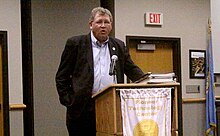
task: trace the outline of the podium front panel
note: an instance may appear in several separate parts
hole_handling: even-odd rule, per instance
[[[100,96],[96,98],[96,126],[97,132],[103,133],[102,135],[106,134],[110,134],[114,135],[122,133],[122,124],[121,113],[120,102],[120,98],[115,89],[116,88],[109,88],[109,89],[105,91],[106,92],[100,95]]]

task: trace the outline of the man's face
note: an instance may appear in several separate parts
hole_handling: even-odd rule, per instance
[[[104,15],[100,14],[96,14],[94,18],[94,20],[89,23],[90,25],[90,29],[92,30],[95,37],[98,41],[102,43],[106,40],[107,40],[107,38],[112,29],[112,22],[110,21],[110,17],[106,14]]]

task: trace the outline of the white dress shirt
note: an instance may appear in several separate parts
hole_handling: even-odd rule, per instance
[[[106,87],[111,84],[113,84],[113,76],[110,76],[109,74],[110,62],[111,64],[110,54],[108,46],[108,39],[102,44],[100,44],[94,36],[92,32],[91,33],[92,47],[93,53],[94,71],[94,82],[93,87],[92,94],[94,94],[98,92]]]

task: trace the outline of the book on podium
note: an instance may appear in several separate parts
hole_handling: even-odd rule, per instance
[[[133,83],[143,83],[152,84],[165,83],[176,82],[176,80],[175,73],[171,72],[173,73],[168,73],[162,74],[164,73],[160,74],[160,73],[158,74],[154,74],[149,72],[147,73],[138,80]]]

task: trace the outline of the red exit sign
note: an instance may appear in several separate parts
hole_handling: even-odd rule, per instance
[[[151,12],[147,12],[145,15],[146,21],[145,19],[146,25],[162,25],[163,23],[163,14],[161,13]]]

